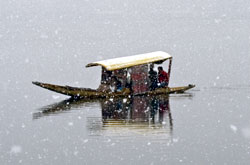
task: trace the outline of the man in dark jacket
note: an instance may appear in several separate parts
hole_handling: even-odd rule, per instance
[[[150,90],[153,90],[157,88],[157,73],[158,72],[154,71],[154,68],[153,70],[154,66],[152,63],[150,66],[149,76],[150,82]]]

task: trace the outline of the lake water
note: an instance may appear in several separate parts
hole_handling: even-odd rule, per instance
[[[135,2],[131,0],[119,1],[112,0],[98,1],[56,1],[40,0],[33,2],[22,0],[18,1],[0,1],[0,154],[0,164],[125,164],[250,164],[250,49],[250,4],[247,0],[233,1],[211,1],[161,0],[157,1],[141,0]],[[150,52],[159,50],[165,51],[173,55],[173,61],[170,86],[183,86],[189,84],[196,84],[195,88],[183,94],[173,94],[168,97],[164,96],[124,99],[71,101],[66,97],[38,87],[31,84],[32,80],[56,84],[96,88],[100,81],[100,67],[85,68],[86,64],[99,60]]]

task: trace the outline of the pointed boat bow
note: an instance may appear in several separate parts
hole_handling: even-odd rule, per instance
[[[94,98],[96,96],[100,94],[100,92],[96,90],[88,88],[80,88],[67,86],[63,86],[51,84],[38,82],[32,82],[33,84],[49,90],[62,94],[67,95],[73,97],[90,97]]]

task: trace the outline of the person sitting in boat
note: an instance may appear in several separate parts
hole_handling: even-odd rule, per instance
[[[168,85],[169,80],[169,76],[168,73],[163,70],[163,67],[159,66],[158,69],[158,81],[159,83],[158,87],[167,87]]]
[[[111,92],[110,85],[111,78],[112,72],[107,70],[103,67],[102,66],[102,70],[101,83],[97,89],[97,91],[104,92]]]
[[[122,89],[122,84],[114,75],[111,79],[111,91],[114,92],[120,92]]]
[[[154,65],[152,64],[151,63],[150,68],[148,75],[149,74],[150,85],[150,89],[151,91],[156,89],[157,87],[157,73],[154,69]]]

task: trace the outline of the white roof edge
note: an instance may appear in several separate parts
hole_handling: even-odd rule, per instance
[[[165,52],[161,51],[158,51],[154,52],[142,54],[130,56],[116,58],[105,60],[93,62],[85,66],[88,67],[100,65],[104,67],[108,70],[113,70],[125,68],[133,66],[138,65],[155,62],[165,60],[172,58],[172,56]]]

